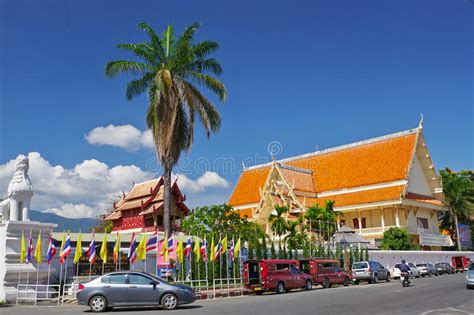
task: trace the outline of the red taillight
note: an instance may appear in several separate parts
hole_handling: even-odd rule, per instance
[[[370,267],[368,270],[369,274],[371,271]]]
[[[85,289],[85,287],[81,282],[79,285],[78,291],[80,291],[84,289]]]

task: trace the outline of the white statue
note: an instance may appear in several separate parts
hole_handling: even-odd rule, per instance
[[[30,202],[34,192],[33,186],[28,176],[29,160],[26,156],[21,155],[17,158],[17,162],[15,166],[15,172],[8,186],[8,199],[4,200],[0,202],[0,210],[2,210],[3,220],[20,221],[29,221],[29,214]]]

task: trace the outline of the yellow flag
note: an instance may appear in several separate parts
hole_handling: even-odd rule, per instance
[[[76,247],[75,252],[73,263],[76,265],[82,256],[82,248],[81,235],[79,232],[78,238],[76,243]]]
[[[63,262],[62,256],[61,254],[63,250],[65,243],[65,235],[63,230],[62,239],[59,252],[60,260],[60,264],[64,263]]]
[[[214,261],[215,251],[214,239],[212,235],[211,238],[212,236],[211,246],[210,261],[212,262]]]
[[[239,238],[235,245],[234,250],[234,255],[235,259],[238,259],[241,248],[241,242],[240,238]]]
[[[20,263],[24,263],[25,262],[26,254],[26,244],[24,236],[24,232],[22,230],[21,242],[20,259]]]
[[[114,253],[118,256],[118,254],[120,250],[120,234],[121,233],[117,232],[116,237],[116,241],[114,249]]]
[[[147,234],[143,233],[140,241],[136,250],[137,252],[137,259],[138,261],[145,260],[146,258],[146,235]]]
[[[227,236],[225,236],[223,240],[222,238],[221,244],[222,248],[221,249],[221,253],[224,254],[226,253],[227,249]]]
[[[162,249],[162,256],[164,257],[164,261],[167,262],[168,260],[168,240],[167,233],[165,233],[164,242],[163,240]]]
[[[201,257],[200,244],[200,243],[199,239],[196,239],[196,240],[193,251],[195,255],[196,259],[195,257],[196,262],[199,262]]]
[[[103,239],[102,242],[100,252],[100,256],[104,264],[107,263],[108,254],[107,251],[107,241],[106,232],[104,231]]]
[[[35,250],[35,258],[39,266],[41,264],[42,258],[42,254],[41,237],[41,230],[38,235],[38,237]]]
[[[177,248],[176,250],[177,258],[180,264],[183,264],[184,256],[184,252],[182,239],[181,238],[178,242]]]

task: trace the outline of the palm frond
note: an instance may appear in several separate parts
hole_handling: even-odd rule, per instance
[[[220,64],[216,59],[212,58],[208,59],[199,59],[195,61],[190,65],[190,69],[191,71],[202,72],[209,72],[216,75],[221,75],[223,72],[222,66]]]
[[[209,75],[193,71],[191,73],[190,71],[190,76],[197,82],[210,90],[219,96],[220,101],[224,102],[226,100],[227,96],[227,91],[223,83],[217,79]]]
[[[167,59],[166,55],[165,50],[162,45],[162,42],[159,37],[156,33],[152,28],[151,26],[144,22],[140,22],[138,25],[139,28],[147,33],[150,37],[151,43],[154,48],[155,48],[159,58],[164,62],[167,63]]]
[[[199,59],[205,58],[205,57],[219,49],[219,45],[217,42],[213,41],[202,41],[195,45],[193,48],[194,55]]]
[[[139,62],[122,60],[118,60],[114,61],[111,61],[106,64],[105,69],[105,75],[110,78],[112,78],[119,74],[123,73],[130,74],[139,74],[149,69],[149,67],[147,64]]]
[[[128,100],[130,100],[134,97],[143,93],[146,91],[151,81],[153,80],[154,74],[149,72],[139,79],[133,80],[128,83],[126,91],[126,96]]]

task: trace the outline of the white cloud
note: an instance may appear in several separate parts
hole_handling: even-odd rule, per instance
[[[97,127],[93,129],[85,135],[85,139],[91,144],[98,145],[107,145],[119,147],[131,151],[135,151],[141,148],[153,148],[154,146],[152,134],[149,130],[143,131],[144,132],[129,124],[117,126],[110,124],[105,127]]]
[[[140,182],[155,178],[156,174],[142,169],[134,165],[119,165],[111,167],[105,163],[95,159],[85,160],[71,168],[66,168],[61,165],[53,165],[37,152],[32,152],[28,154],[30,161],[29,175],[35,190],[35,194],[32,200],[32,209],[50,212],[68,217],[94,217],[104,212],[111,207],[113,203],[123,191],[128,192],[131,188],[133,182]],[[173,174],[174,178],[178,177],[178,183],[183,193],[193,195],[191,200],[196,200],[196,204],[188,204],[189,208],[200,204],[198,195],[205,195],[206,201],[214,195],[213,189],[219,189],[218,194],[223,195],[222,189],[228,189],[231,185],[216,173],[208,171],[194,180],[182,174]],[[0,198],[6,198],[8,184],[14,172],[15,158],[0,165]]]
[[[88,206],[84,204],[74,204],[66,203],[68,204],[64,204],[59,208],[49,208],[44,211],[46,212],[53,213],[62,216],[70,218],[76,218],[95,217],[97,214],[95,210],[91,207]]]
[[[207,171],[195,180],[189,179],[186,175],[182,174],[172,174],[173,182],[177,177],[178,181],[178,185],[182,191],[186,191],[191,193],[195,193],[204,192],[208,188],[217,188],[228,189],[230,186],[229,182],[214,172]]]

